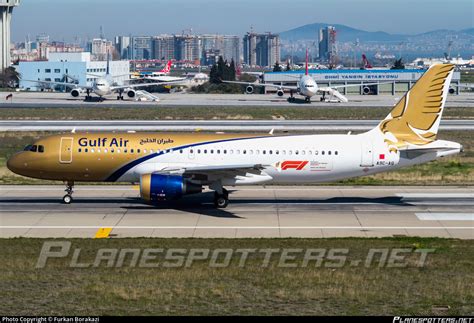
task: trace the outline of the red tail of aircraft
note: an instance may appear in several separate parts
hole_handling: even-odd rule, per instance
[[[308,49],[306,49],[306,62],[305,71],[305,75],[308,75],[309,74],[308,69]]]
[[[363,59],[364,68],[372,68],[372,66],[368,60],[365,54],[362,54],[362,61]]]
[[[170,59],[167,63],[165,68],[161,70],[160,71],[160,72],[168,74],[169,73],[170,73],[172,61]]]

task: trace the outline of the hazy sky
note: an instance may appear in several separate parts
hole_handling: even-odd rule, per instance
[[[39,0],[22,0],[21,6],[15,9],[12,24],[12,40],[21,42],[29,33],[33,40],[36,35],[43,32],[49,34],[52,39],[70,41],[76,36],[83,38],[99,36],[99,26],[103,26],[105,35],[109,37],[116,35],[151,35],[163,33],[180,33],[184,29],[192,28],[195,33],[215,33],[243,35],[252,25],[256,31],[263,32],[268,31],[279,32],[313,22],[336,23],[370,31],[386,31],[392,33],[418,33],[438,29],[459,29],[472,28],[474,24],[474,0],[40,0]]]

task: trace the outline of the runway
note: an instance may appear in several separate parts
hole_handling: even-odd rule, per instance
[[[311,104],[305,103],[303,97],[297,97],[296,101],[292,103],[288,102],[288,95],[280,98],[275,94],[199,94],[181,92],[173,93],[155,93],[159,98],[160,102],[144,101],[137,101],[128,98],[122,101],[116,100],[116,96],[108,96],[104,102],[98,102],[98,96],[91,102],[84,101],[84,97],[74,98],[68,93],[48,92],[12,92],[13,96],[11,100],[0,101],[0,108],[70,108],[93,107],[113,108],[128,107],[189,107],[202,106],[219,107],[238,106],[257,107],[261,106],[282,107],[306,107],[310,108],[321,107],[392,107],[405,93],[398,93],[394,95],[385,94],[377,95],[347,95],[349,102],[343,103],[320,102],[319,96],[313,98]],[[446,107],[474,107],[474,97],[471,91],[456,95],[450,95],[446,103]]]
[[[189,196],[181,200],[155,207],[144,204],[138,197],[139,193],[135,186],[76,186],[73,205],[65,205],[60,203],[64,188],[60,186],[0,186],[0,237],[71,237],[93,238],[106,231],[105,236],[113,238],[130,237],[260,238],[267,237],[386,237],[411,236],[474,239],[474,187],[360,187],[338,186],[291,186],[243,187],[231,191],[229,208],[217,211],[212,204],[212,192]]]
[[[142,120],[101,120],[91,121],[61,120],[0,120],[0,131],[70,131],[75,128],[78,131],[194,131],[198,130],[211,131],[269,131],[273,129],[281,131],[365,131],[374,128],[381,120]],[[457,120],[441,119],[440,130],[474,130],[474,120]]]

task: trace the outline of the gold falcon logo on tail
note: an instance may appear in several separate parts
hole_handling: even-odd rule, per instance
[[[385,120],[380,123],[379,127],[384,135],[388,135],[391,138],[384,141],[391,147],[390,151],[396,151],[398,148],[407,146],[408,144],[417,145],[423,145],[435,141],[438,130],[439,123],[443,110],[448,91],[454,65],[450,64],[438,64],[431,67],[406,94],[398,103]]]

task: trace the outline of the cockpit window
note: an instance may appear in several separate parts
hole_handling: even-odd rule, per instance
[[[42,145],[29,145],[25,147],[24,150],[25,151],[37,152],[42,153],[44,152],[44,146]]]

